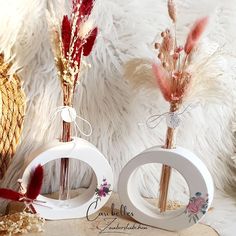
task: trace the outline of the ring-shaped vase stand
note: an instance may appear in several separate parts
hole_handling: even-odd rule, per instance
[[[25,165],[22,180],[23,185],[27,186],[30,174],[32,169],[41,164],[42,166],[49,162],[62,158],[62,157],[75,159],[86,163],[93,169],[94,173],[90,186],[84,193],[74,198],[66,200],[57,200],[45,197],[46,196],[39,195],[36,202],[33,202],[33,206],[38,214],[45,219],[54,220],[64,219],[81,218],[96,212],[109,200],[113,186],[113,175],[112,170],[108,162],[95,146],[85,140],[75,137],[74,136],[72,142],[61,142],[56,140],[50,144],[40,148],[30,156]],[[98,192],[104,190],[102,193]]]
[[[212,177],[203,162],[195,155],[186,149],[179,147],[175,149],[164,149],[160,147],[153,147],[146,150],[129,161],[121,171],[118,184],[118,188],[119,196],[121,201],[133,215],[134,219],[141,223],[155,227],[171,231],[178,231],[189,227],[201,220],[209,208],[213,200],[214,188]],[[190,199],[188,205],[180,208],[174,211],[169,211],[164,213],[160,213],[159,209],[150,204],[143,199],[139,190],[139,179],[136,175],[137,169],[142,166],[150,163],[158,163],[167,165],[177,170],[185,179],[188,185],[190,194]]]

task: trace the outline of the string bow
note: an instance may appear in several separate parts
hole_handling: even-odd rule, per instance
[[[78,136],[78,132],[79,132],[83,135],[87,137],[91,136],[93,131],[92,126],[90,122],[84,118],[78,115],[77,115],[76,111],[73,107],[67,106],[59,106],[56,110],[54,114],[51,118],[51,120],[54,120],[57,114],[60,113],[62,120],[68,123],[72,123],[74,124],[75,134],[76,138]],[[83,129],[79,126],[76,120],[77,119],[78,119],[85,123],[88,127],[89,128],[89,132],[87,133],[85,133]]]
[[[44,173],[42,165],[38,165],[32,172],[30,176],[30,178],[27,187],[23,186],[21,178],[18,182],[20,184],[20,188],[19,192],[9,189],[4,188],[0,188],[0,198],[2,198],[8,200],[19,202],[23,202],[26,206],[26,208],[30,210],[32,213],[36,213],[36,212],[32,204],[33,203],[37,204],[44,203],[44,202],[37,200],[38,195],[40,194],[43,182],[43,175]]]
[[[182,112],[177,111],[175,112],[168,112],[161,114],[155,114],[148,117],[146,121],[146,126],[151,129],[153,129],[157,127],[161,122],[164,119],[166,119],[167,126],[174,129],[178,128],[180,126],[181,122],[182,121],[181,116],[185,113],[196,107],[199,104],[194,105],[194,106],[190,104],[191,105],[186,106]]]

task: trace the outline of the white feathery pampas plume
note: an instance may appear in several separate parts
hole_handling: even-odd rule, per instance
[[[79,30],[79,34],[81,38],[86,38],[86,37],[94,28],[94,23],[92,19],[89,19],[84,22],[82,24]]]
[[[130,82],[134,89],[140,89],[144,88],[148,89],[148,88],[152,89],[156,89],[157,88],[157,84],[152,70],[152,65],[153,61],[149,59],[145,59],[137,58],[138,59],[133,59],[127,62],[124,68],[124,78]]]

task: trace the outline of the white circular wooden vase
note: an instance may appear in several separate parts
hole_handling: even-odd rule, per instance
[[[214,188],[212,177],[204,164],[199,158],[189,151],[183,148],[179,147],[175,149],[164,149],[160,147],[153,147],[146,150],[132,159],[132,160],[128,162],[121,172],[118,184],[118,190],[121,201],[133,215],[133,218],[139,222],[144,224],[172,231],[177,231],[191,226],[199,221],[205,214],[209,208],[213,200]],[[190,193],[190,199],[188,205],[180,208],[174,211],[168,211],[164,213],[160,213],[158,208],[153,206],[143,199],[139,191],[137,173],[137,169],[143,165],[144,165],[149,163],[156,163],[165,164],[177,170],[185,179],[188,185]]]
[[[39,195],[36,199],[45,203],[34,202],[33,205],[37,213],[39,213],[42,218],[53,220],[79,218],[92,214],[100,209],[109,199],[113,186],[113,175],[112,170],[108,162],[103,155],[99,152],[97,148],[90,143],[82,139],[73,136],[73,141],[63,143],[56,140],[52,143],[46,146],[39,148],[28,160],[22,177],[23,185],[27,186],[30,174],[33,169],[40,164],[44,165],[49,162],[55,160],[62,158],[70,158],[85,162],[94,170],[94,176],[89,188],[82,194],[74,198],[66,200],[56,200]],[[102,191],[106,188],[105,192]]]

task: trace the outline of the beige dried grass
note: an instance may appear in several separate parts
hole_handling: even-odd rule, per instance
[[[20,212],[9,215],[7,215],[0,217],[0,235],[17,235],[31,232],[33,233],[42,232],[44,227],[45,221],[44,219],[35,214],[28,213],[24,211],[25,212]]]

